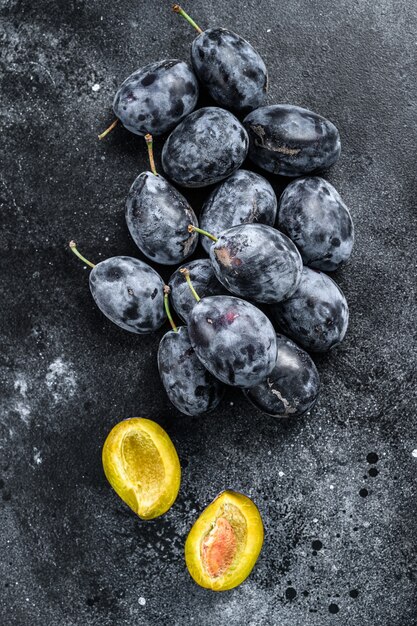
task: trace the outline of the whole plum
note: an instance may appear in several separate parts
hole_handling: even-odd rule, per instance
[[[243,123],[248,132],[250,141],[249,158],[260,167],[275,174],[292,177],[299,176],[330,167],[338,160],[341,150],[340,138],[338,130],[332,123],[323,117],[309,110],[294,105],[271,105],[254,110],[245,118]]]
[[[129,131],[138,135],[154,134],[159,135],[171,130],[186,116],[193,111],[196,105],[199,92],[197,80],[191,68],[186,62],[176,59],[167,59],[158,62],[149,64],[137,70],[126,79],[116,93],[113,104],[113,109],[116,116]]]
[[[213,190],[204,204],[199,219],[201,228],[216,235],[233,226],[248,223],[260,223],[273,226],[275,222],[277,210],[277,201],[275,193],[269,182],[264,178],[256,173],[240,169]],[[209,252],[211,245],[210,239],[202,237],[201,242],[205,250]]]
[[[196,300],[184,279],[184,276],[181,270],[186,267],[189,271],[193,286],[198,294],[202,298],[212,295],[218,295],[225,294],[226,290],[222,284],[216,278],[210,259],[196,259],[178,268],[171,276],[169,280],[170,293],[172,305],[177,314],[184,322],[188,323],[190,313],[196,304]]]
[[[248,302],[231,296],[210,296],[200,300],[192,310],[189,319],[188,329],[191,342],[197,356],[203,364],[216,378],[229,385],[248,388],[258,384],[267,377],[274,367],[276,359],[276,335],[271,323],[264,313]]]
[[[296,247],[288,237],[272,227],[261,224],[244,224],[230,228],[223,232],[211,246],[209,254],[217,278],[229,291],[242,297],[262,303],[276,303],[291,296],[296,289],[301,278],[302,266],[301,257]]]
[[[205,107],[190,114],[174,129],[165,142],[162,152],[162,166],[168,177],[178,184],[185,187],[203,187],[218,182],[227,177],[240,167],[246,156],[248,149],[248,137],[245,130],[237,118],[227,111],[216,107]]]
[[[313,268],[325,271],[334,271],[347,261],[350,256],[354,241],[354,231],[352,219],[349,211],[336,190],[328,181],[318,177],[308,177],[291,182],[285,189],[280,199],[278,219],[278,226],[296,245],[303,259],[304,264]]]
[[[266,379],[256,386],[244,391],[246,396],[254,406],[264,413],[278,418],[293,418],[302,415],[313,407],[319,394],[320,380],[316,366],[309,355],[292,341],[283,335],[277,334],[277,357],[275,367]]]
[[[156,263],[170,265],[181,263],[194,252],[198,242],[198,235],[187,231],[188,224],[198,225],[196,215],[182,194],[161,176],[148,171],[140,174],[131,186],[127,199],[125,215],[128,228],[131,235],[138,248],[149,258]]]
[[[319,271],[304,267],[299,285],[297,289],[290,298],[271,307],[272,316],[279,325],[282,331],[307,350],[314,352],[324,352],[337,345],[342,341],[347,331],[349,316],[348,306],[344,294],[335,282],[327,275]]]
[[[160,341],[157,358],[159,371],[162,382],[169,398],[173,405],[181,412],[187,415],[194,416],[213,410],[220,402],[224,393],[224,388],[221,382],[208,372],[197,357],[191,345],[187,327],[182,325],[176,331],[172,330],[166,333]]]

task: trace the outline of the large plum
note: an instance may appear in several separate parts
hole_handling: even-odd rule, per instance
[[[339,133],[336,127],[329,121],[323,117],[309,110],[297,106],[281,104],[262,107],[253,111],[246,116],[243,123],[248,132],[250,140],[249,157],[255,164],[270,172],[284,176],[295,177],[310,173],[330,167],[338,160],[341,150]]]
[[[239,168],[246,156],[248,149],[248,137],[245,130],[237,118],[227,111],[216,107],[206,107],[193,112],[188,116],[174,129],[165,142],[162,152],[162,165],[167,175],[176,183],[185,187],[203,187],[218,182],[231,174]]]
[[[191,56],[194,69],[198,77],[214,100],[223,107],[241,113],[245,113],[262,105],[265,99],[268,87],[268,78],[266,66],[259,54],[245,39],[230,30],[223,28],[211,28],[203,31],[179,5],[175,4],[172,9],[183,16],[199,33],[192,43]]]
[[[147,264],[134,258],[122,256],[112,257],[94,265],[79,253],[75,242],[71,241],[69,245],[74,254],[92,268],[89,278],[90,289],[95,303],[105,316],[120,327],[133,333],[142,334],[151,332],[156,330],[165,322],[166,316],[164,309],[164,283],[158,273]]]
[[[181,272],[184,267],[188,268],[190,277],[194,288],[201,298],[213,295],[220,295],[226,293],[226,289],[216,278],[210,259],[197,259],[187,263],[176,270],[170,278],[169,283],[171,299],[172,304],[177,314],[184,322],[188,323],[190,313],[196,304],[196,300],[192,293]]]
[[[231,296],[210,296],[200,300],[192,310],[189,319],[188,329],[191,342],[196,354],[206,368],[222,382],[234,386],[248,388],[258,384],[267,377],[274,367],[276,358],[276,335],[271,323],[264,313],[248,302]]]
[[[200,227],[205,230],[216,235],[233,226],[248,223],[260,223],[273,226],[275,222],[277,209],[277,200],[273,188],[267,180],[256,173],[240,169],[213,190],[204,204],[200,217]],[[202,237],[201,243],[208,253],[212,244],[209,239]]]
[[[279,206],[278,223],[279,228],[288,235],[300,251],[304,264],[313,268],[325,271],[334,271],[349,259],[354,241],[354,234],[353,223],[349,211],[336,190],[330,183],[319,177],[307,177],[292,182],[286,188],[281,197]]]
[[[221,382],[212,375],[203,365],[196,355],[190,341],[187,326],[181,326],[176,331],[172,330],[165,334],[160,342],[158,352],[158,367],[161,379],[168,396],[173,405],[181,412],[187,415],[194,416],[213,410],[220,402],[224,393],[224,388]]]
[[[308,411],[313,407],[318,396],[320,385],[320,378],[316,367],[310,356],[292,341],[283,335],[277,334],[277,358],[274,368],[267,378],[258,385],[244,391],[245,395],[256,408],[269,415],[281,418],[291,418],[299,416]]]
[[[324,352],[337,345],[342,341],[347,331],[349,316],[348,306],[344,294],[335,282],[327,275],[319,271],[304,267],[299,285],[297,289],[290,298],[271,307],[271,312],[284,334],[290,337],[307,350],[314,352]]]
[[[211,246],[209,254],[217,278],[230,292],[245,298],[263,303],[275,303],[291,296],[296,289],[300,280],[302,269],[302,262],[301,257],[297,249],[290,239],[272,227],[261,224],[244,224],[239,226],[235,226],[223,232]]]
[[[148,171],[140,174],[131,186],[127,199],[125,216],[128,228],[133,239],[138,247],[145,255],[156,263],[170,265],[181,263],[194,252],[198,242],[198,235],[187,231],[188,224],[198,225],[196,215],[187,201],[171,184],[162,177]]]
[[[126,79],[116,93],[113,104],[114,113],[128,130],[138,135],[154,134],[159,135],[171,130],[186,116],[193,111],[196,105],[199,93],[197,80],[191,68],[186,62],[176,59],[169,59],[149,64],[137,70]]]

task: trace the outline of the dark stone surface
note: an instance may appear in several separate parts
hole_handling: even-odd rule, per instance
[[[342,157],[328,176],[352,211],[357,238],[350,263],[335,275],[348,300],[352,316],[345,343],[329,355],[315,358],[322,380],[321,396],[313,413],[286,425],[264,416],[247,404],[240,391],[231,391],[217,411],[199,419],[186,418],[173,410],[158,379],[156,355],[160,334],[138,337],[123,332],[104,318],[90,298],[87,272],[65,246],[72,237],[93,262],[115,255],[138,255],[124,222],[124,204],[129,187],[139,172],[147,168],[144,141],[120,129],[100,144],[95,137],[112,119],[111,104],[117,85],[137,67],[160,58],[187,58],[193,34],[188,25],[170,12],[168,2],[5,0],[0,6],[5,25],[2,49],[2,125],[3,143],[1,256],[2,260],[2,408],[0,424],[0,623],[10,626],[228,625],[345,626],[414,626],[416,622],[416,497],[417,441],[415,379],[415,330],[416,68],[417,15],[414,3],[404,0],[338,0],[277,2],[196,0],[188,7],[202,27],[218,25],[233,28],[261,52],[271,75],[268,102],[288,102],[317,111],[337,124],[342,137]],[[109,430],[121,417],[145,416],[157,421],[170,432],[183,464],[183,481],[178,501],[167,515],[153,522],[140,522],[117,497],[105,481],[100,460],[101,446]],[[187,532],[202,509],[225,487],[244,491],[258,504],[266,527],[265,545],[251,577],[236,590],[217,595],[196,587],[184,567],[183,546]],[[208,192],[186,192],[197,211]],[[274,188],[279,192],[287,181],[274,180]]]

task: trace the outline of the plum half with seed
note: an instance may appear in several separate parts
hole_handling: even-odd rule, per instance
[[[276,303],[290,296],[296,289],[301,278],[302,266],[302,259],[296,247],[290,239],[272,227],[261,224],[244,224],[227,229],[218,238],[212,237],[215,241],[211,246],[209,254],[217,278],[229,291],[242,297],[262,303]],[[195,230],[190,225],[189,230]],[[196,229],[203,233],[202,229]]]
[[[191,342],[197,356],[203,364],[216,378],[229,385],[247,388],[258,384],[267,377],[274,367],[276,358],[276,335],[271,323],[264,313],[248,302],[231,296],[210,296],[200,300],[192,310],[189,319],[188,329]]]
[[[323,117],[309,110],[297,106],[281,104],[262,107],[253,111],[246,116],[243,123],[248,132],[250,141],[249,158],[260,167],[275,174],[292,177],[300,176],[330,167],[338,160],[341,150],[340,136],[336,126]]]
[[[246,223],[260,223],[273,226],[275,222],[277,209],[277,200],[273,188],[267,180],[258,174],[243,169],[239,169],[225,181],[214,189],[205,202],[199,220],[201,229],[216,234],[222,232],[230,227]],[[212,243],[208,239],[203,237],[201,243],[208,254]]]
[[[213,295],[227,294],[225,287],[217,280],[210,259],[197,259],[187,263],[176,270],[171,276],[169,280],[170,294],[172,305],[177,314],[184,322],[188,323],[189,318],[191,311],[196,304],[196,300],[184,279],[184,274],[180,271],[186,267],[188,269],[194,288],[201,298]]]
[[[97,306],[105,316],[118,326],[133,333],[140,334],[149,333],[158,329],[166,321],[166,315],[164,311],[164,283],[158,273],[146,263],[132,257],[120,256],[107,259],[95,265],[86,259],[78,252],[75,242],[71,241],[69,246],[75,254],[92,269],[89,276],[90,291]]]
[[[216,107],[206,107],[193,112],[188,116],[174,129],[165,142],[162,152],[162,163],[165,173],[177,184],[186,187],[202,187],[216,183],[227,177],[240,167],[246,156],[248,149],[248,137],[245,130],[237,118],[226,110]]]
[[[149,64],[137,70],[126,79],[116,93],[113,104],[113,109],[116,116],[129,131],[138,135],[154,134],[159,135],[171,130],[186,116],[193,111],[196,105],[199,92],[197,80],[191,68],[186,62],[176,59],[169,59]]]
[[[342,341],[347,331],[349,316],[348,306],[344,294],[335,282],[327,275],[319,271],[304,267],[299,285],[294,294],[288,299],[271,307],[272,316],[279,325],[282,331],[305,349],[314,352],[324,352],[337,345]]]
[[[266,66],[260,55],[245,39],[228,29],[216,27],[202,30],[179,5],[174,5],[173,10],[183,16],[199,33],[192,43],[191,52],[192,63],[195,71],[202,84],[206,87],[211,97],[221,106],[240,113],[245,113],[262,105],[265,99],[268,87],[268,78]]]
[[[152,151],[152,137],[147,134],[146,139],[148,146],[152,171],[147,171],[140,174],[131,186],[127,199],[125,215],[128,228],[131,235],[138,248],[150,259],[159,264],[172,265],[182,262],[195,251],[198,241],[198,234],[187,232],[187,226],[190,221],[197,226],[198,222],[195,214],[188,202],[173,186],[156,172]]]
[[[301,254],[304,264],[313,268],[325,271],[335,271],[349,259],[354,241],[354,231],[352,219],[349,211],[336,190],[330,183],[319,177],[307,177],[288,184],[280,199],[278,219],[278,227],[295,243]]]
[[[300,416],[311,409],[314,405],[319,394],[320,380],[316,366],[309,355],[292,341],[283,335],[277,334],[277,357],[275,367],[266,379],[258,385],[244,391],[245,395],[256,408],[269,415],[280,418],[291,418]]]

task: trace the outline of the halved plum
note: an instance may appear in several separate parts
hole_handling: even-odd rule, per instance
[[[194,524],[187,538],[185,546],[185,556],[186,564],[190,574],[196,583],[203,587],[216,591],[223,591],[231,589],[242,583],[251,572],[256,562],[262,547],[264,534],[261,516],[255,504],[246,496],[240,493],[228,490],[221,493],[203,512]]]
[[[175,448],[167,433],[155,422],[144,418],[130,418],[116,424],[109,434],[103,446],[102,455],[103,468],[107,479],[120,498],[142,519],[147,520],[155,518],[165,513],[173,504],[179,491],[181,476],[180,462]]]

